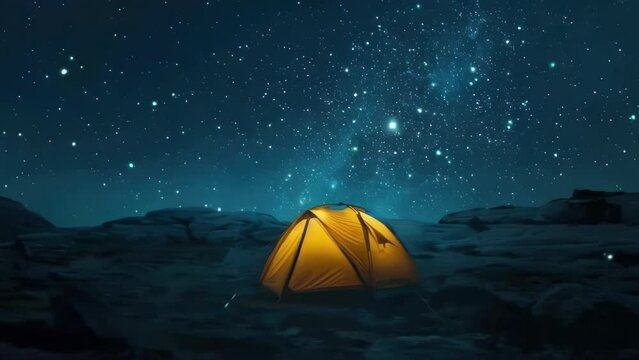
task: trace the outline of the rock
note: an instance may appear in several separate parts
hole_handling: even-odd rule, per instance
[[[54,265],[64,265],[86,256],[94,256],[102,258],[118,258],[124,256],[134,257],[143,263],[150,261],[174,262],[193,252],[188,246],[200,246],[198,254],[189,256],[206,258],[211,262],[221,262],[232,247],[266,247],[276,241],[287,225],[268,215],[248,212],[224,213],[205,208],[186,208],[184,209],[166,209],[151,212],[142,217],[128,217],[107,222],[98,227],[77,229],[53,229],[43,232],[20,235],[19,249],[25,258],[35,262]]]
[[[22,204],[16,201],[0,196],[0,240],[5,241],[14,241],[19,235],[47,230],[55,227],[53,224],[41,216],[29,210]]]
[[[579,284],[567,283],[554,286],[540,294],[531,309],[532,315],[550,318],[558,320],[564,325],[573,324],[585,314],[595,308],[598,303],[608,302],[617,303],[624,303],[631,306],[637,303],[635,299],[618,294],[611,294],[595,288]]]
[[[451,327],[451,331],[460,332],[479,332],[508,338],[513,342],[522,343],[527,334],[525,325],[531,321],[527,312],[514,304],[505,301],[491,291],[475,286],[450,286],[433,293],[430,299],[430,304],[436,316],[442,320],[442,326]]]
[[[625,192],[614,192],[600,191],[585,189],[574,189],[571,198],[574,199],[578,199],[583,200],[594,199],[605,198],[614,196],[625,195],[629,194]]]
[[[592,308],[584,312],[572,325],[567,328],[566,334],[568,341],[577,352],[593,353],[592,358],[622,358],[622,354],[631,354],[639,349],[639,316],[620,303],[614,302],[599,302],[593,304]],[[610,356],[617,352],[621,352],[620,356]],[[585,358],[583,355],[578,358]]]
[[[620,223],[632,225],[639,225],[639,193],[621,193],[623,194],[612,195],[608,195],[604,198],[609,205],[608,212],[608,222],[615,223]]]
[[[115,229],[122,226],[138,226],[141,233],[156,232],[152,228],[165,227],[171,227],[173,232],[183,232],[183,234],[173,234],[171,238],[193,243],[203,243],[219,241],[237,241],[249,246],[261,246],[270,244],[278,238],[288,225],[267,214],[248,212],[237,212],[229,213],[216,211],[212,209],[192,207],[192,208],[165,209],[152,211],[141,217],[128,217],[107,222],[101,225],[104,229]]]
[[[475,216],[469,220],[466,224],[472,229],[478,232],[481,232],[489,230],[489,227],[485,225],[483,221],[478,218],[478,217]]]
[[[542,206],[539,210],[540,215],[550,223],[561,224],[597,224],[608,220],[609,206],[606,200],[602,199],[581,200],[565,199],[558,199],[550,202]]]
[[[570,198],[553,200],[539,207],[518,207],[509,205],[490,208],[478,208],[447,214],[438,222],[442,224],[466,224],[475,229],[478,224],[486,225],[495,224],[586,224],[613,223],[622,223],[632,225],[639,224],[639,193],[613,192],[579,189],[574,191]]]
[[[545,223],[544,219],[539,217],[537,208],[531,207],[500,206],[492,208],[479,208],[447,214],[438,222],[441,224],[468,224],[474,222],[479,222],[483,224],[502,224],[506,223],[513,224],[534,224]]]
[[[477,360],[487,358],[488,353],[476,347],[476,339],[459,337],[449,337],[433,335],[427,336],[400,336],[392,338],[383,338],[377,341],[367,350],[365,359],[370,360],[418,359],[436,359],[447,360],[460,359]]]
[[[82,358],[133,358],[166,359],[262,357],[266,358],[429,359],[501,359],[636,358],[639,353],[639,291],[636,284],[639,277],[639,227],[614,224],[581,226],[553,224],[539,216],[539,209],[508,206],[450,214],[446,225],[394,219],[390,224],[410,251],[422,277],[416,287],[397,289],[377,289],[374,295],[360,291],[349,293],[318,292],[281,301],[259,285],[259,276],[273,244],[288,225],[268,215],[248,212],[226,213],[204,208],[163,209],[140,216],[114,220],[97,227],[64,229],[54,228],[19,235],[20,248],[6,244],[0,247],[0,354],[7,358]],[[636,194],[578,191],[569,199],[558,200],[557,204],[599,202],[618,206],[621,222],[626,222],[637,203]],[[606,223],[618,215],[607,215]]]
[[[571,198],[565,199],[559,199],[551,201],[540,208],[540,214],[543,218],[552,223],[581,224],[596,224],[604,222],[611,223],[639,224],[639,193],[613,192],[586,190],[575,190]]]

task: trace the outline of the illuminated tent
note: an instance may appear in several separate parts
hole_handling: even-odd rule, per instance
[[[371,216],[362,208],[344,204],[337,205],[323,205],[307,210],[293,222],[281,237],[270,254],[262,272],[261,283],[280,296],[290,292],[296,293],[337,289],[369,289],[398,287],[417,283],[417,272],[414,262],[401,242],[390,229],[381,222]]]

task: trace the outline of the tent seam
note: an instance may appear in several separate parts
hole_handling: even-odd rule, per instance
[[[319,222],[322,228],[326,234],[335,244],[344,257],[345,257],[353,269],[363,286],[367,288],[371,286],[364,280],[364,278],[355,265],[353,261],[349,255],[345,252],[340,244],[335,240],[331,234],[327,229],[324,223],[319,217],[315,216],[315,217]]]
[[[280,298],[286,290],[288,286],[293,273],[297,264],[303,243],[304,239],[305,239],[308,226],[310,219],[307,218],[306,221],[300,240],[298,247],[296,251],[295,257],[283,286],[282,290],[280,294]]]
[[[281,247],[282,244],[289,235],[293,228],[295,226],[303,219],[303,215],[295,219],[284,232],[280,237],[278,241],[274,247],[270,252],[267,258],[265,265],[264,265],[262,274],[260,278],[260,282],[262,282],[271,266],[273,258],[273,255],[277,253]]]

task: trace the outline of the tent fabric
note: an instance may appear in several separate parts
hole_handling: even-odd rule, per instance
[[[364,208],[343,204],[338,204],[343,206],[323,205],[307,210],[293,222],[277,242],[264,267],[261,278],[261,283],[280,296],[287,292],[306,292],[336,289],[368,289],[396,287],[410,285],[417,282],[417,271],[414,263],[403,244],[387,226],[367,213]]]

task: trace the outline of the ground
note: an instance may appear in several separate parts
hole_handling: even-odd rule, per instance
[[[252,213],[225,213],[196,208],[160,210],[142,217],[119,219],[96,227],[64,229],[39,221],[34,230],[22,224],[19,230],[6,231],[0,249],[0,354],[18,359],[231,359],[259,357],[266,359],[340,359],[639,359],[639,242],[639,227],[632,222],[632,201],[624,201],[621,221],[611,221],[609,213],[592,225],[592,210],[585,211],[588,221],[556,221],[557,212],[504,207],[491,210],[476,210],[442,218],[442,225],[402,220],[384,220],[404,242],[420,270],[420,283],[416,287],[365,293],[326,293],[280,301],[258,283],[260,272],[271,248],[287,224],[268,215]],[[27,210],[12,203],[11,213],[24,218]],[[519,214],[503,220],[504,211]],[[535,221],[526,220],[531,213]]]

